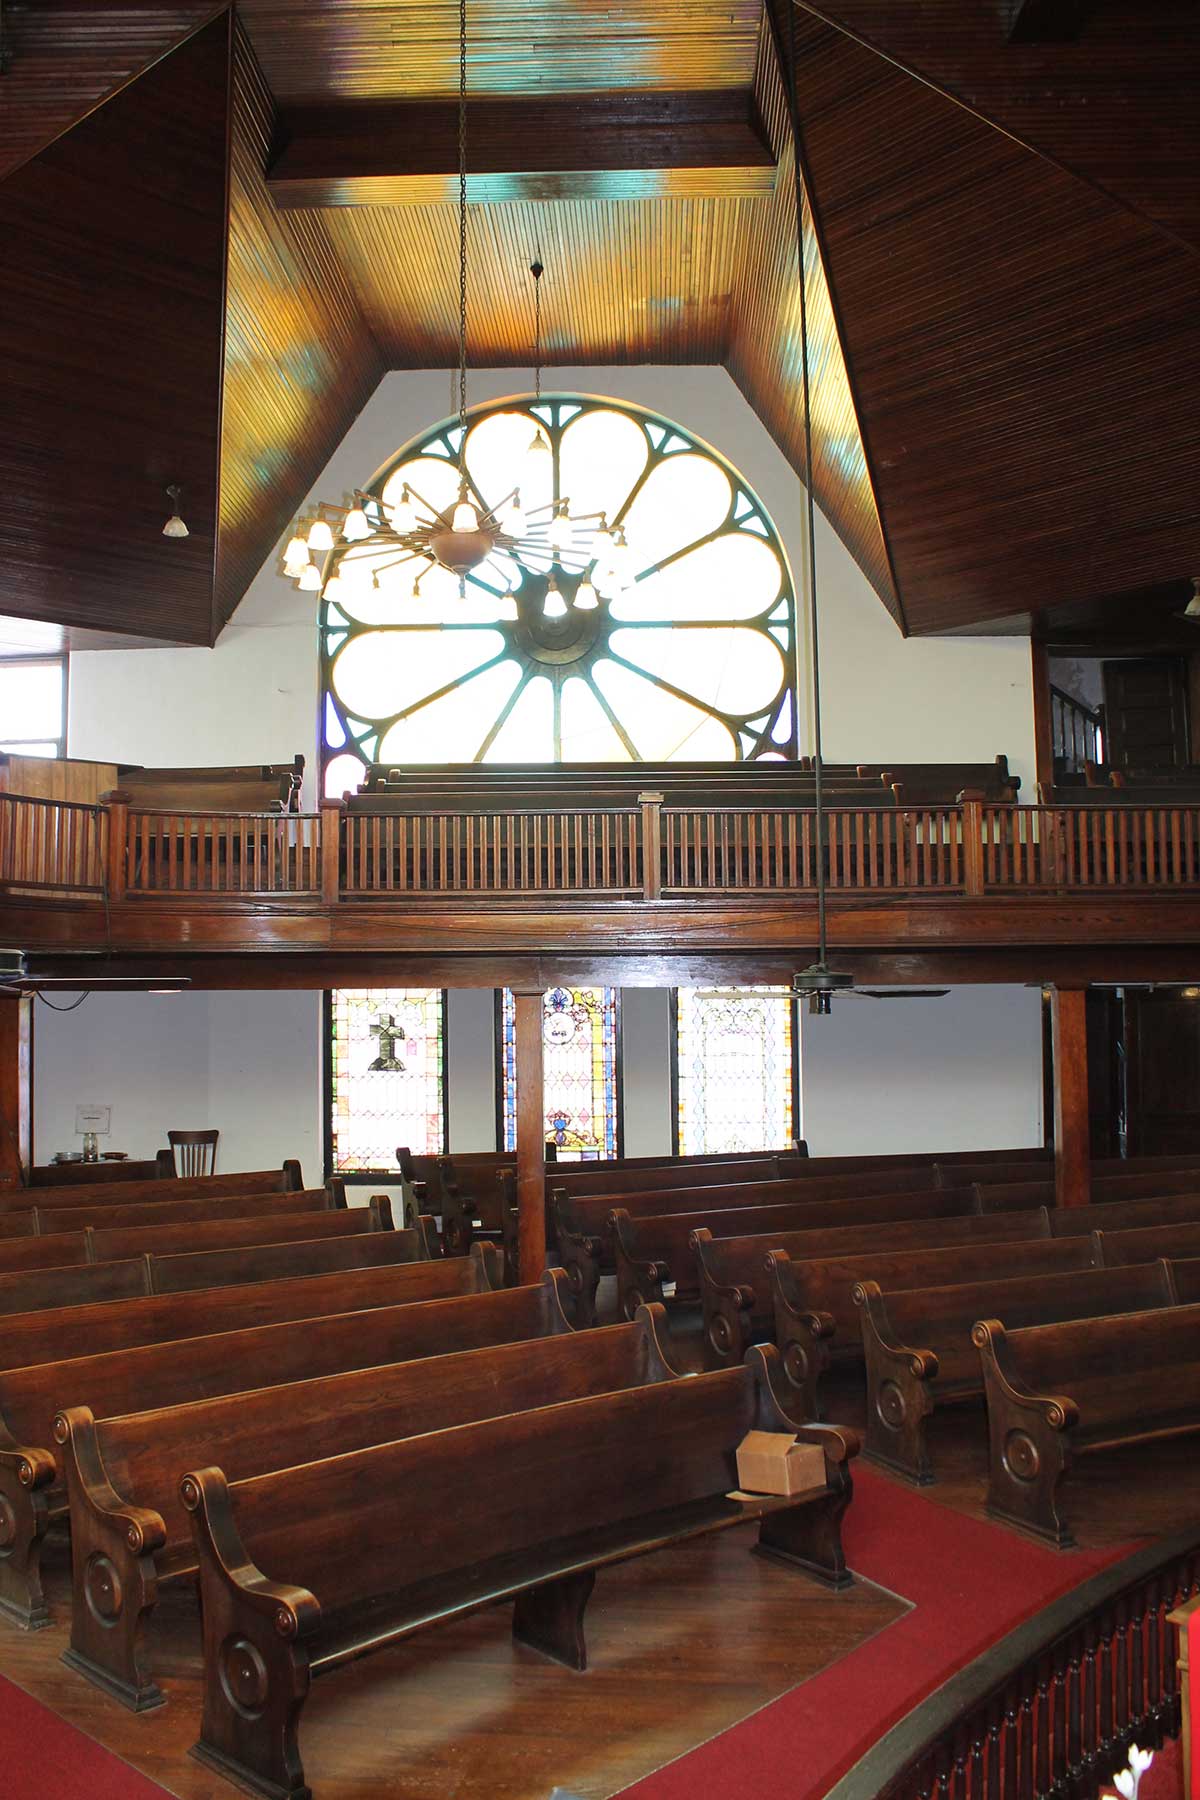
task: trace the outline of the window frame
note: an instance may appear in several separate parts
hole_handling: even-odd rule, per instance
[[[9,655],[0,653],[0,671],[13,667],[47,666],[58,665],[61,682],[61,732],[56,736],[46,733],[23,741],[29,744],[38,744],[53,741],[59,746],[54,760],[66,760],[68,756],[69,712],[69,673],[70,655],[68,651]],[[32,750],[13,747],[0,750],[0,754],[24,756],[41,754]]]
[[[604,1163],[620,1160],[625,1153],[623,1021],[622,990],[618,984],[589,982],[583,983],[553,982],[543,992],[543,996],[555,987],[612,987],[616,1000],[613,1050],[614,1072],[615,1150],[612,1158],[602,1154],[594,1157],[580,1157],[580,1161],[586,1163]],[[493,1000],[494,1034],[494,1095],[495,1141],[498,1151],[503,1152],[505,1141],[505,1068],[503,1030],[503,999],[505,988],[496,988]],[[564,1161],[573,1161],[569,1156]]]
[[[341,1172],[334,1168],[333,1106],[335,1101],[333,1067],[333,988],[324,988],[322,992],[322,1092],[323,1099],[322,1136],[324,1176],[327,1181],[335,1176],[349,1186],[378,1185],[382,1182],[392,1185],[400,1185],[399,1165],[387,1170]],[[448,1010],[448,989],[444,988],[431,990],[439,993],[442,1016],[442,1150],[435,1154],[450,1155],[450,1101]],[[368,986],[366,991],[387,991],[382,989],[374,990]]]
[[[680,1082],[679,1071],[679,988],[675,986],[669,990],[670,1063],[669,1080],[672,1155],[681,1156],[679,1105]],[[804,1136],[801,1109],[802,1086],[801,1077],[801,1024],[800,997],[793,995],[790,1001],[792,1008],[791,1054],[791,1094],[793,1142],[801,1142]],[[776,985],[772,983],[754,984],[739,984],[729,983],[730,987],[745,986]],[[778,1153],[767,1149],[757,1152],[747,1152],[748,1155]]]

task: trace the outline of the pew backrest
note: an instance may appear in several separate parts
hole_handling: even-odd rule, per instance
[[[69,1318],[60,1311],[36,1311],[6,1317],[0,1337],[5,1363],[14,1367],[59,1360],[66,1344],[74,1355],[84,1355],[326,1315],[494,1291],[502,1285],[499,1259],[491,1246],[479,1246],[466,1258],[413,1261],[302,1277],[155,1295],[146,1289],[115,1303],[104,1298],[71,1307]],[[145,1264],[134,1265],[145,1275]]]
[[[571,1330],[558,1297],[559,1271],[548,1271],[543,1285],[429,1301],[419,1301],[225,1331],[14,1368],[0,1369],[0,1423],[12,1442],[35,1448],[48,1447],[54,1415],[70,1407],[87,1406],[97,1418],[151,1410],[184,1402],[246,1391],[250,1387],[278,1387],[315,1376]]]
[[[390,1202],[386,1196],[373,1196],[367,1208],[357,1207],[342,1211],[276,1215],[261,1219],[233,1218],[208,1224],[201,1222],[112,1230],[90,1227],[85,1234],[91,1247],[90,1261],[116,1260],[133,1255],[154,1253],[164,1255],[177,1251],[216,1249],[350,1236],[392,1229]]]
[[[34,1203],[44,1208],[101,1204],[144,1204],[160,1199],[176,1203],[186,1199],[226,1197],[232,1195],[302,1191],[304,1186],[300,1162],[289,1159],[277,1170],[249,1171],[189,1178],[170,1177],[151,1181],[115,1181],[105,1184],[99,1191],[85,1183],[67,1184],[38,1195],[32,1203],[27,1189],[8,1190],[0,1198],[0,1211]]]
[[[433,1219],[420,1216],[414,1229],[373,1232],[352,1236],[257,1244],[228,1249],[204,1249],[146,1256],[150,1293],[175,1293],[249,1282],[281,1281],[360,1268],[372,1268],[424,1260],[441,1260]]]
[[[34,1217],[38,1234],[46,1236],[89,1228],[116,1230],[197,1222],[204,1223],[237,1218],[264,1218],[330,1211],[329,1194],[325,1188],[287,1193],[184,1200],[179,1202],[156,1201],[145,1205],[87,1206],[51,1209],[34,1208]]]
[[[32,1311],[53,1310],[91,1303],[133,1298],[148,1293],[148,1272],[145,1258],[140,1257],[99,1264],[82,1264],[0,1273],[0,1316],[7,1320],[10,1315]]]

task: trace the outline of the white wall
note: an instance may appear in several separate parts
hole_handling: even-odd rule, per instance
[[[671,1041],[669,991],[661,989],[630,988],[621,993],[623,1076],[624,1149],[627,1156],[670,1154],[673,1145],[670,1086]]]
[[[148,762],[284,761],[302,749],[316,768],[316,596],[301,594],[280,575],[273,555],[257,577],[216,649],[84,652],[72,657],[69,749],[77,756]],[[829,526],[818,519],[818,567],[824,690],[825,753],[833,760],[981,760],[1004,750],[1031,797],[1034,779],[1031,673],[1028,642],[1020,638],[905,640]],[[721,450],[756,488],[786,544],[798,584],[804,559],[800,484],[759,420],[723,368],[569,368],[555,371],[556,388],[629,400],[662,412]],[[389,373],[331,458],[310,496],[336,500],[369,477],[405,443],[450,413],[447,374],[427,371]],[[526,390],[519,370],[473,372],[469,395],[474,405]]]
[[[494,1150],[497,1146],[497,1120],[495,1104],[495,995],[491,989],[450,990],[447,1005],[447,1076],[450,1149],[465,1152]]]
[[[1022,1147],[1042,1144],[1042,1035],[1040,990],[1015,986],[963,986],[939,1000],[835,1000],[831,1017],[801,1017],[803,1132],[813,1155]]]
[[[168,1129],[219,1128],[218,1170],[277,1167],[287,1157],[299,1157],[308,1185],[322,1181],[320,998],[311,992],[186,992],[176,996],[91,994],[76,1011],[59,1014],[39,1004],[34,1024],[34,1132],[36,1160],[45,1161],[58,1150],[79,1150],[73,1111],[80,1102],[112,1106],[111,1133],[100,1147],[126,1150],[133,1158],[148,1158],[165,1145]]]

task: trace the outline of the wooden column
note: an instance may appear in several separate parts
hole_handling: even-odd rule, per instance
[[[543,1077],[543,988],[513,988],[515,1012],[516,1135],[518,1213],[519,1281],[524,1284],[540,1281],[546,1253],[545,1186],[545,1134]]]
[[[26,1178],[31,1159],[32,1066],[32,999],[23,996],[1,995],[0,1000],[0,1189],[21,1185]]]
[[[1086,1024],[1086,989],[1051,989],[1054,1095],[1054,1137],[1056,1204],[1061,1207],[1087,1205],[1091,1197],[1088,1063]]]

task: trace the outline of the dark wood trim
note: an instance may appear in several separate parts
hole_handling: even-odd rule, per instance
[[[1009,0],[1008,11],[1007,36],[1010,43],[1038,44],[1075,42],[1085,29],[1088,19],[1096,9],[1097,0]]]
[[[33,1024],[32,1018],[33,1000],[26,996],[3,994],[0,998],[0,1189],[25,1185],[32,1162]]]
[[[1053,727],[1048,651],[1044,643],[1031,639],[1031,671],[1036,781],[1050,789],[1054,783]]]
[[[612,200],[681,191],[729,198],[766,193],[774,187],[776,159],[751,95],[744,89],[689,91],[640,91],[575,95],[480,96],[472,102],[468,198],[475,203],[601,197]],[[276,204],[283,209],[374,204],[445,204],[458,195],[457,101],[446,98],[405,101],[354,101],[291,109],[278,117],[277,147],[266,179]]]
[[[1089,1205],[1091,1198],[1088,1067],[1085,989],[1056,986],[1051,989],[1051,1006],[1054,1062],[1054,1139],[1056,1204],[1061,1208]]]
[[[545,1134],[543,1060],[544,988],[514,985],[515,1035],[517,1190],[518,1198],[519,1282],[530,1283],[540,1280],[545,1260],[546,1242],[545,1193]]]

